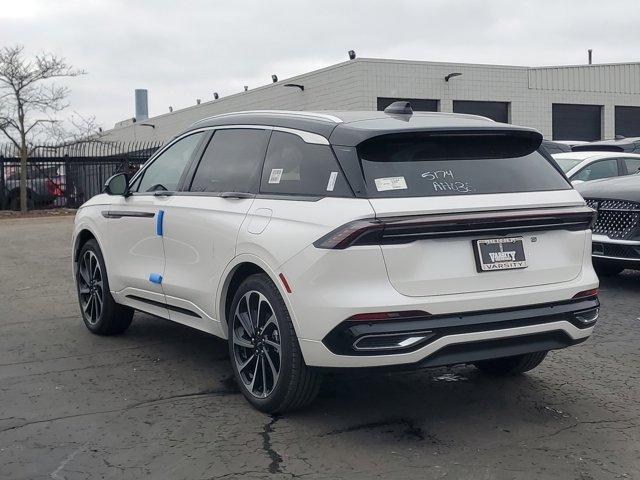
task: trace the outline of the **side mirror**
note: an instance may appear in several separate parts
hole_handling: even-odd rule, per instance
[[[574,187],[582,183],[584,183],[584,181],[582,180],[575,180],[571,181],[571,183]]]
[[[110,195],[117,195],[126,196],[129,194],[128,183],[128,176],[124,173],[119,173],[110,177],[105,183],[104,192]]]

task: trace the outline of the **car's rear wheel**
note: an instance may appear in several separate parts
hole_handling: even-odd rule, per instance
[[[105,263],[100,248],[95,240],[91,239],[84,244],[79,254],[76,269],[76,283],[80,308],[84,323],[91,332],[101,335],[111,335],[123,333],[131,324],[134,312],[131,308],[120,305],[115,302],[110,292]]]
[[[593,258],[593,265],[594,269],[599,276],[615,276],[622,272],[625,269],[624,266],[614,262],[600,260]]]
[[[536,368],[545,358],[548,352],[544,351],[502,358],[486,360],[474,363],[477,368],[484,373],[496,376],[509,376],[521,374]]]
[[[289,313],[279,291],[266,274],[256,274],[247,278],[236,291],[230,310],[228,342],[233,369],[238,384],[245,398],[256,408],[267,413],[281,413],[299,408],[311,402],[317,394],[321,380],[320,374],[307,366],[304,361]]]

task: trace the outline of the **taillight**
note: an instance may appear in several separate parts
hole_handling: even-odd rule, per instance
[[[46,183],[48,192],[52,195],[56,197],[58,197],[63,196],[63,192],[60,185],[49,178]]]
[[[364,219],[356,220],[340,226],[313,243],[317,248],[332,249],[343,249],[356,245],[393,244],[407,243],[422,239],[491,234],[502,235],[519,232],[547,230],[587,230],[591,227],[595,214],[594,210],[585,206],[575,207],[541,208],[478,212],[418,215]]]
[[[583,291],[582,291],[574,295],[572,298],[582,298],[596,296],[598,295],[598,288],[595,288]]]
[[[344,249],[355,244],[376,244],[380,239],[383,228],[383,223],[375,219],[364,219],[350,222],[336,229],[317,240],[314,244],[317,248],[332,249]]]

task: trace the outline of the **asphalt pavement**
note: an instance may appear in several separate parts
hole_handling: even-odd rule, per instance
[[[171,322],[137,313],[130,329],[120,337],[101,337],[90,334],[82,324],[71,274],[70,247],[73,217],[0,219],[0,479],[289,479],[294,478],[323,479],[577,479],[640,478],[640,272],[630,272],[601,282],[602,313],[593,337],[581,345],[551,353],[540,367],[527,375],[508,379],[488,378],[467,366],[391,374],[343,374],[327,377],[317,401],[302,411],[279,417],[267,416],[250,408],[234,384],[225,342]]]

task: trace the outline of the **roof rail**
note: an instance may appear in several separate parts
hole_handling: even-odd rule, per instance
[[[203,122],[223,117],[239,115],[247,115],[264,114],[271,115],[294,116],[308,117],[330,121],[334,123],[342,123],[341,119],[332,115],[314,112],[302,111],[269,110],[255,110],[251,111],[245,111],[224,113],[204,118],[194,123],[193,126]]]

